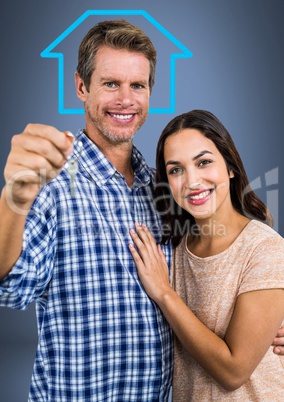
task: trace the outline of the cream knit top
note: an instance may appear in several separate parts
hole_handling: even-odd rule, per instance
[[[220,337],[224,337],[232,314],[237,296],[245,292],[262,289],[279,288],[284,288],[284,239],[265,224],[251,220],[230,247],[219,254],[204,258],[197,257],[190,252],[187,247],[187,236],[184,237],[180,245],[174,250],[172,272],[172,279],[173,285],[178,294],[200,320]],[[284,400],[284,356],[276,356],[270,348],[247,382],[240,388],[232,392],[226,391],[213,379],[205,371],[183,348],[179,341],[175,339],[174,357],[173,402],[244,401],[276,402]]]

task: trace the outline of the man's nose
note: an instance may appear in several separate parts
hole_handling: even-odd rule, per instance
[[[119,105],[121,105],[124,109],[128,108],[134,104],[134,99],[132,89],[129,87],[127,87],[121,86],[118,91],[117,94],[116,104]]]

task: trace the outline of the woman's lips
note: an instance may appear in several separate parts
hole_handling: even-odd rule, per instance
[[[208,189],[206,190],[202,190],[194,192],[192,192],[186,196],[186,198],[190,204],[195,205],[200,205],[204,203],[210,198],[213,191],[213,189]]]

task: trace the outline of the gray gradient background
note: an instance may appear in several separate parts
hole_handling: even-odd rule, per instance
[[[284,236],[283,211],[284,187],[283,132],[282,128],[284,99],[283,61],[284,39],[284,0],[138,0],[134,1],[44,0],[8,0],[1,7],[0,23],[1,37],[1,147],[0,170],[3,171],[12,135],[21,132],[29,121],[55,125],[58,129],[75,131],[84,125],[84,117],[79,115],[59,115],[57,101],[57,59],[42,59],[39,54],[84,12],[89,9],[144,9],[194,53],[192,58],[178,60],[176,66],[176,114],[195,108],[208,109],[217,115],[231,133],[242,157],[250,180],[257,184],[259,196],[271,206],[276,216],[276,229]],[[22,312],[0,308],[0,402],[26,402],[37,339],[34,305]],[[158,63],[157,79],[153,94],[152,106],[162,107],[167,105],[169,78],[168,58],[173,46],[165,43],[159,34],[153,32],[152,38],[160,56]],[[150,164],[154,164],[156,141],[163,127],[174,115],[150,115],[146,123],[137,136],[135,142],[141,150]],[[78,31],[78,38],[67,41],[64,49],[70,72],[66,72],[66,106],[73,107],[75,102],[73,78],[78,42],[89,27]],[[265,174],[271,172],[273,184]],[[0,184],[5,184],[1,175]],[[135,24],[135,19],[127,18]],[[278,168],[279,178],[275,173]]]

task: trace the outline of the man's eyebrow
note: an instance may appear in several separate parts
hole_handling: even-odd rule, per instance
[[[113,77],[107,76],[102,76],[101,78],[100,76],[100,81],[112,82],[116,82],[118,80]]]
[[[112,82],[119,83],[121,82],[120,79],[116,78],[113,76],[103,76],[101,77],[100,78],[100,82]],[[132,85],[133,84],[139,84],[148,85],[148,79],[141,79],[137,78],[139,79],[133,79]]]

